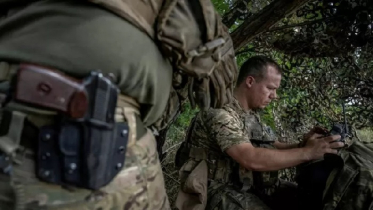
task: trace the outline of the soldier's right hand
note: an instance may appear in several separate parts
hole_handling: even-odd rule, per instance
[[[327,136],[325,137],[324,135],[315,133],[311,136],[310,136],[304,148],[306,151],[307,159],[310,160],[322,159],[325,153],[337,154],[337,150],[335,149],[341,148],[344,146],[344,142],[333,142],[341,138],[341,136],[339,135]]]

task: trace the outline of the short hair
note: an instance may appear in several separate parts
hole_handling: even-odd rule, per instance
[[[240,85],[248,76],[252,76],[253,77],[258,81],[262,80],[266,75],[268,65],[273,67],[277,70],[279,74],[283,74],[282,73],[281,67],[272,59],[264,56],[253,56],[244,62],[240,69],[237,79],[236,86]]]

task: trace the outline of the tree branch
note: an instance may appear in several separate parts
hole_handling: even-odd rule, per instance
[[[269,29],[266,31],[264,32],[271,32],[275,31],[284,30],[290,28],[298,27],[301,26],[310,25],[316,23],[324,22],[332,19],[333,19],[337,18],[335,17],[331,18],[327,18],[311,21],[305,21],[297,24],[289,25],[278,27],[276,27]]]
[[[258,13],[246,20],[234,31],[231,34],[232,39],[234,44],[234,48],[236,51],[240,49],[250,42],[254,38],[264,32],[277,23],[283,18],[296,10],[311,0],[291,0],[293,1],[285,0],[276,0],[271,3]]]
[[[244,49],[235,53],[236,56],[246,53],[253,52],[258,52],[254,49]]]

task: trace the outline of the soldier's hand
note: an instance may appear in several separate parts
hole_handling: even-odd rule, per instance
[[[304,134],[303,139],[305,141],[310,138],[313,136],[311,135],[318,134],[324,134],[324,135],[328,133],[328,130],[326,128],[318,126],[314,126],[308,133]]]
[[[307,140],[311,138],[314,134],[322,134],[324,135],[328,133],[328,130],[326,128],[318,126],[314,126],[309,132],[303,135],[303,138],[300,144],[297,146],[302,147],[303,147],[307,144]]]
[[[337,150],[335,150],[344,146],[344,142],[333,142],[341,138],[341,136],[339,135],[327,136],[326,138],[323,134],[319,134],[315,133],[307,139],[307,142],[305,146],[306,151],[307,159],[311,160],[322,159],[325,153],[337,154]]]

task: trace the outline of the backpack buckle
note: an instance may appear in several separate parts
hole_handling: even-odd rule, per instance
[[[223,38],[220,38],[213,40],[206,43],[202,46],[196,49],[190,50],[192,51],[187,52],[187,57],[198,57],[203,55],[225,44],[225,40]]]

